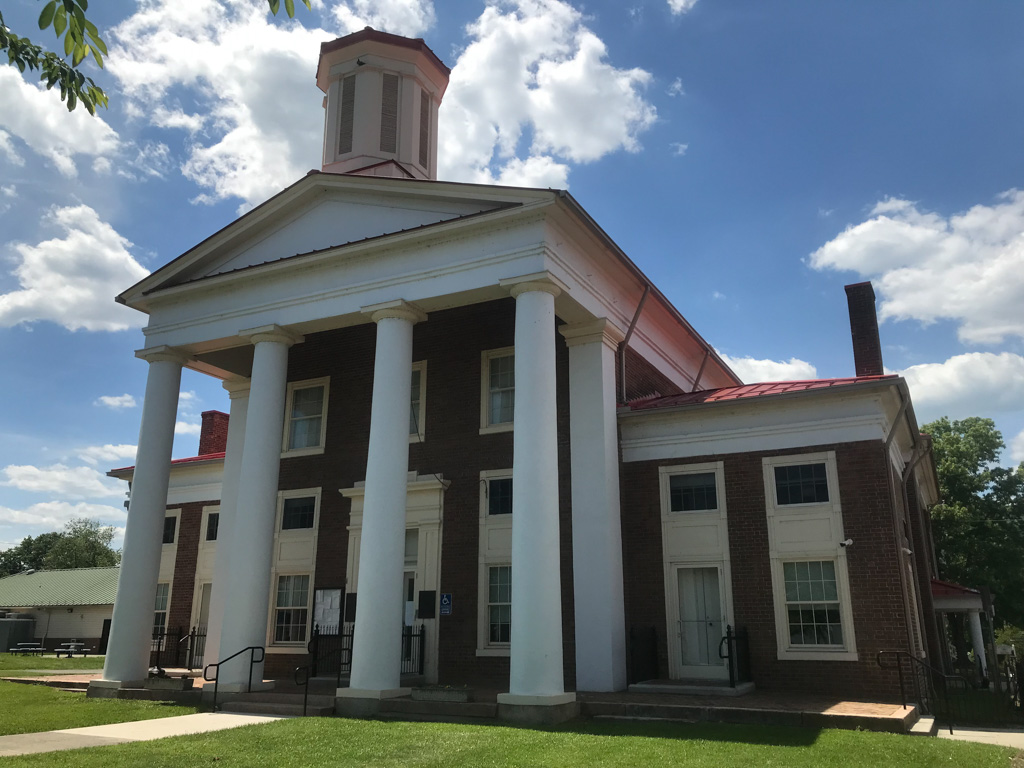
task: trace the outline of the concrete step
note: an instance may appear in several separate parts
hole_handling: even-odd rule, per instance
[[[922,715],[906,732],[911,735],[930,736],[937,736],[938,724],[933,716]]]
[[[452,702],[418,701],[407,698],[396,698],[381,701],[380,712],[382,716],[393,716],[411,719],[435,719],[449,721],[453,719],[468,720],[478,720],[493,719],[497,717],[497,704],[492,702]]]
[[[285,693],[268,691],[262,692],[227,694],[222,694],[222,701],[278,704],[303,704],[303,693]],[[308,700],[309,705],[326,706],[333,706],[334,700],[334,695],[319,694],[309,693]]]
[[[303,717],[303,706],[300,699],[298,703],[289,703],[254,701],[235,701],[225,703],[219,710],[232,713],[270,715],[289,717]],[[306,711],[306,716],[332,716],[334,712],[333,702],[331,706],[321,706],[310,703]]]

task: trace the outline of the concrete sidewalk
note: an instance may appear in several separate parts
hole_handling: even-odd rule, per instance
[[[38,733],[17,734],[0,737],[0,756],[22,755],[141,741],[148,741],[175,736],[209,732],[281,720],[281,717],[218,712],[214,713],[202,713],[180,716],[61,730]]]
[[[940,728],[936,735],[941,738],[956,740],[977,742],[1014,748],[1024,751],[1024,730],[1016,729],[963,728],[954,725],[952,734],[949,733],[948,728]]]

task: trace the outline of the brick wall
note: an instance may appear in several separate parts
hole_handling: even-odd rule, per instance
[[[198,455],[223,452],[226,450],[229,415],[219,411],[206,411],[201,414],[202,423],[199,442]]]
[[[650,396],[656,393],[664,396],[668,395],[681,394],[682,390],[661,373],[652,365],[632,349],[626,348],[625,377],[626,381],[625,400],[629,401]],[[616,356],[616,392],[620,391],[621,368],[619,367],[618,356]]]
[[[853,698],[892,700],[900,695],[896,676],[878,668],[874,658],[878,650],[907,648],[907,627],[894,534],[890,491],[886,475],[888,463],[881,442],[868,441],[771,452],[723,455],[622,464],[622,510],[627,626],[653,626],[657,632],[659,676],[668,677],[665,598],[658,476],[659,465],[724,461],[735,623],[749,631],[752,673],[758,689],[815,692]],[[853,616],[859,658],[858,662],[777,660],[777,655],[762,457],[835,450],[845,537],[855,540],[847,555]]]
[[[845,286],[848,299],[848,306],[856,373],[857,376],[879,376],[885,373],[883,365],[880,340],[875,305],[875,295],[870,281]]]

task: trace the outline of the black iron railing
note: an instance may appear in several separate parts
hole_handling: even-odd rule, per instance
[[[214,682],[213,711],[217,712],[217,704],[219,688],[219,668],[224,664],[246,653],[250,654],[247,692],[251,692],[252,677],[253,669],[255,665],[263,662],[265,658],[265,651],[264,647],[258,646],[250,646],[239,651],[217,662],[205,666],[203,672],[203,677],[206,682]],[[212,668],[218,672],[214,678],[209,677],[209,673]],[[256,658],[256,652],[259,652],[259,658]]]
[[[184,633],[181,627],[153,632],[151,642],[151,665],[161,669],[169,666],[174,667],[179,665],[180,644]]]
[[[188,634],[180,638],[178,646],[184,645],[184,666],[191,671],[203,667],[207,630],[205,626],[192,627]],[[177,654],[179,659],[183,656],[180,648]]]
[[[728,661],[730,687],[736,688],[738,684],[752,681],[751,675],[748,634],[745,628],[734,628],[730,625],[726,625],[726,632],[719,645],[719,657]]]

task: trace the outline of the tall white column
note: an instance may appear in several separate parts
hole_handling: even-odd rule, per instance
[[[147,678],[154,621],[154,606],[159,567],[181,372],[185,358],[167,346],[135,352],[137,356],[149,362],[144,404],[118,583],[118,592],[114,608],[102,680],[128,687]]]
[[[402,585],[405,541],[413,324],[427,318],[419,309],[403,301],[394,301],[363,308],[377,325],[370,429],[358,576],[358,597],[353,642],[350,688],[338,690],[339,695],[363,698],[382,698],[401,695],[405,692],[400,686],[403,607]]]
[[[972,646],[976,656],[980,663],[982,674],[988,679],[988,667],[986,655],[984,639],[980,617],[980,612],[976,611],[971,611],[968,615]]]
[[[623,337],[622,332],[605,318],[591,322],[559,328],[569,348],[570,437],[572,484],[572,528],[575,620],[576,689],[590,691],[616,691],[626,689],[626,655],[619,486],[618,438],[616,412],[615,352]]]
[[[218,654],[222,659],[248,646],[266,646],[273,544],[277,505],[279,466],[282,447],[289,347],[303,339],[278,326],[266,326],[242,332],[254,345],[254,355],[231,535],[230,569],[226,579]],[[221,689],[236,690],[245,686],[249,678],[249,654],[243,654],[218,670]],[[252,681],[262,681],[263,665],[258,663],[252,671]]]
[[[246,558],[248,553],[234,554],[232,550],[235,539],[235,521],[250,384],[249,379],[239,378],[225,381],[223,385],[230,395],[230,408],[227,440],[222,482],[215,561],[204,655],[205,663],[212,663],[219,660],[219,644],[227,584],[233,557]]]
[[[556,391],[555,323],[554,298],[562,291],[556,283],[543,274],[511,285],[511,294],[516,300],[515,333],[515,396],[513,468],[512,594],[509,693],[499,695],[499,704],[563,704],[573,701],[575,696],[564,692],[562,637]]]

